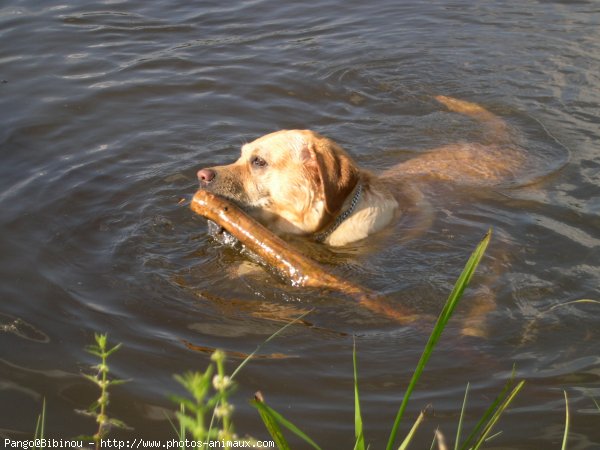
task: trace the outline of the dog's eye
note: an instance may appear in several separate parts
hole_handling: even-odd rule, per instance
[[[254,156],[251,160],[251,164],[256,167],[265,167],[267,164],[267,162],[263,159],[258,156]]]

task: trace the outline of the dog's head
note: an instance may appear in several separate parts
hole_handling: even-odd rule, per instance
[[[331,140],[309,130],[284,130],[269,134],[243,146],[240,158],[233,164],[202,169],[197,173],[201,188],[206,189],[231,199],[264,224],[275,231],[298,234],[311,234],[324,228],[335,219],[345,201],[359,181],[359,169],[341,147]]]

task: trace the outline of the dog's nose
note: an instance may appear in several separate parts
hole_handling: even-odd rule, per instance
[[[197,176],[200,182],[208,183],[212,182],[215,177],[216,177],[216,172],[213,170],[208,168],[204,168],[200,170],[199,170],[197,174]]]

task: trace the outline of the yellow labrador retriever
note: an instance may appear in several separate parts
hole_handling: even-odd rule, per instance
[[[479,105],[445,96],[435,98],[450,110],[464,114],[481,121],[490,134],[492,144],[462,143],[443,146],[395,166],[377,176],[360,168],[340,146],[330,139],[308,130],[284,130],[269,134],[243,146],[239,160],[229,165],[200,169],[197,174],[201,187],[230,198],[274,232],[311,236],[316,240],[334,246],[340,246],[362,239],[381,230],[418,201],[418,183],[431,180],[456,181],[472,184],[488,184],[500,181],[515,172],[523,160],[523,152],[511,141],[505,122]]]

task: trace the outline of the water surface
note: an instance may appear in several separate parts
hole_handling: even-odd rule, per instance
[[[290,287],[269,275],[239,277],[233,269],[245,257],[212,241],[203,222],[181,202],[196,190],[195,172],[201,167],[235,160],[241,144],[278,128],[311,128],[339,141],[363,166],[377,171],[439,145],[483,138],[481,127],[468,119],[448,112],[431,98],[439,93],[478,102],[507,120],[530,156],[519,180],[489,189],[448,189],[430,198],[436,216],[429,231],[405,243],[401,225],[367,242],[333,251],[300,243],[338,273],[429,314],[437,314],[472,249],[490,226],[495,236],[472,290],[445,334],[408,408],[409,419],[431,402],[437,415],[425,423],[414,448],[428,448],[437,425],[452,442],[467,381],[471,386],[466,427],[471,428],[510,376],[511,368],[528,383],[498,427],[504,431],[489,448],[558,448],[563,435],[565,389],[569,396],[572,416],[571,449],[600,446],[599,413],[591,398],[600,399],[599,306],[568,301],[600,298],[600,160],[598,155],[600,99],[600,8],[596,2],[401,2],[318,1],[311,4],[287,4],[266,0],[230,2],[38,2],[23,0],[0,6],[0,232],[0,389],[2,435],[30,437],[44,397],[48,405],[47,433],[63,439],[95,431],[93,421],[75,413],[96,399],[96,389],[80,375],[96,362],[84,349],[96,332],[108,332],[111,341],[124,343],[109,365],[116,376],[133,381],[114,390],[109,411],[135,429],[112,436],[169,439],[175,435],[164,414],[175,409],[167,394],[181,392],[172,374],[206,368],[210,355],[197,351],[199,346],[249,353],[288,319],[313,308],[306,320],[313,326],[295,325],[261,351],[265,354],[282,353],[287,359],[256,359],[239,375],[235,419],[239,433],[267,438],[257,413],[246,402],[259,389],[270,403],[325,448],[353,448],[352,335],[356,337],[366,437],[372,448],[383,448],[405,388],[427,338],[421,330],[399,327],[341,298]],[[498,306],[484,323],[487,339],[463,337],[461,317],[487,286]]]

